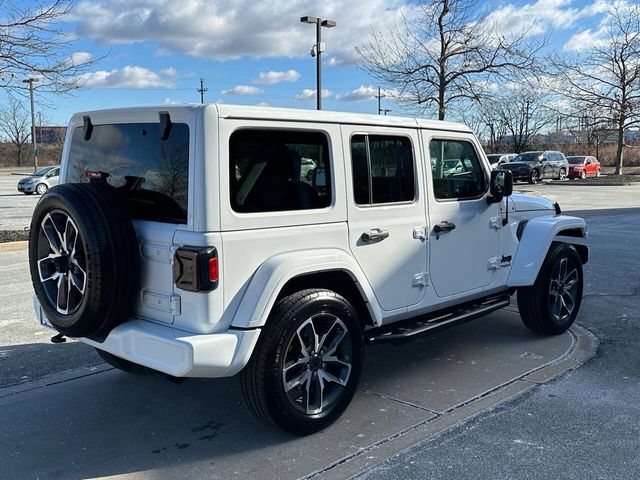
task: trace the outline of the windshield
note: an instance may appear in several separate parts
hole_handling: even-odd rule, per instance
[[[585,157],[583,156],[569,156],[571,157],[567,157],[568,163],[571,164],[580,164],[584,163]]]
[[[495,163],[499,162],[502,155],[500,154],[491,154],[486,156],[489,158],[490,163]]]
[[[512,161],[517,162],[535,162],[539,161],[542,152],[527,152],[517,155],[516,158]]]
[[[133,124],[116,124],[94,125],[90,140],[84,141],[84,128],[78,127],[74,130],[68,160],[67,182],[90,182],[86,172],[99,172],[107,174],[107,182],[118,189],[126,198],[129,209],[129,213],[132,218],[177,223],[187,223],[188,193],[189,127],[181,122],[172,124],[169,136],[166,140],[160,140],[159,123],[137,123]]]
[[[47,173],[52,169],[55,167],[44,167],[39,169],[31,175],[34,176],[43,176]]]

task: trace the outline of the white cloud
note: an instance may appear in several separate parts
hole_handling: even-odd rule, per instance
[[[183,103],[177,100],[167,97],[166,97],[163,103],[167,105],[175,105]]]
[[[169,67],[160,70],[160,73],[167,76],[175,76],[177,73],[176,69],[173,67]]]
[[[270,105],[266,102],[261,102],[256,105],[260,106],[269,107]]]
[[[361,101],[373,99],[378,95],[378,87],[361,85],[357,88],[344,94],[339,94],[335,96],[336,100],[349,101]],[[381,89],[380,92],[383,97],[398,97],[399,93],[397,89]]]
[[[255,83],[268,84],[276,84],[284,82],[294,82],[298,80],[301,75],[298,71],[293,69],[291,69],[284,71],[274,71],[260,72],[257,80],[255,80]]]
[[[571,37],[564,46],[565,50],[574,52],[586,50],[596,46],[600,46],[606,44],[606,27],[602,27],[595,31],[588,29],[578,32]]]
[[[314,0],[218,0],[214,2],[207,0],[183,0],[178,4],[171,0],[141,0],[134,2],[119,0],[79,0],[72,13],[72,19],[78,23],[78,33],[102,44],[129,44],[148,41],[155,41],[158,52],[176,52],[196,57],[224,60],[245,57],[306,57],[315,39],[314,27],[299,22],[300,14],[308,12],[337,21],[337,28],[322,29],[327,55],[335,58],[334,62],[348,62],[356,57],[355,46],[361,44],[375,25],[386,31],[401,21],[403,14],[412,19],[412,11],[420,7],[409,0],[374,0],[356,2],[341,0],[326,0],[320,3]]]
[[[232,88],[220,91],[222,95],[253,95],[257,94],[262,93],[261,89],[253,86],[245,85],[237,85]]]
[[[79,51],[81,52],[76,52],[72,53],[69,60],[73,66],[79,65],[90,62],[93,58],[93,56],[91,53],[87,52]]]
[[[163,77],[163,75],[143,67],[128,65],[120,69],[115,69],[108,71],[104,70],[84,73],[77,77],[78,84],[80,88],[164,88],[174,88],[173,82]]]
[[[565,29],[573,26],[580,19],[592,16],[606,11],[608,0],[595,0],[591,3],[581,8],[572,7],[572,0],[538,0],[531,3],[520,5],[508,4],[494,11],[488,16],[487,21],[493,23],[497,31],[504,33],[515,33],[526,32],[530,35],[536,35],[546,32],[551,28]]]
[[[295,100],[305,101],[310,100],[316,100],[316,95],[317,89],[303,89],[301,92],[294,96]],[[322,89],[322,98],[328,98],[334,95],[330,90],[326,89]]]

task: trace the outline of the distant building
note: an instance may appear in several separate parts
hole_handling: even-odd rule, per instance
[[[38,143],[43,144],[48,144],[63,143],[66,132],[66,126],[36,126],[36,139]]]

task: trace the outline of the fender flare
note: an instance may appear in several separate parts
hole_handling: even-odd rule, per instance
[[[516,251],[507,282],[507,286],[511,287],[530,286],[534,284],[540,269],[552,242],[557,241],[587,247],[586,222],[581,218],[562,215],[556,216],[541,216],[530,219],[525,226],[522,237]],[[577,230],[583,233],[583,237],[558,235],[564,230]]]
[[[231,323],[231,327],[247,329],[263,327],[281,290],[289,280],[305,274],[332,271],[343,271],[350,275],[364,299],[375,326],[380,326],[382,322],[382,310],[376,299],[373,291],[363,272],[353,257],[343,250],[335,249],[323,249],[319,250],[304,250],[286,253],[274,256],[265,261],[255,272],[247,288]]]

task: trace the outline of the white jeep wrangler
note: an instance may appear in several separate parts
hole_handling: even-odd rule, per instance
[[[492,169],[476,137],[464,124],[344,113],[221,105],[197,105],[84,112],[72,116],[65,142],[60,185],[50,189],[39,202],[32,218],[29,252],[38,321],[94,347],[109,364],[126,371],[156,370],[175,377],[222,377],[240,374],[243,394],[251,411],[261,420],[301,435],[324,428],[340,416],[354,395],[361,374],[365,343],[403,340],[470,320],[506,306],[515,291],[523,324],[540,334],[556,334],[567,330],[578,314],[583,290],[583,264],[588,260],[585,221],[560,214],[560,206],[542,198],[512,194],[511,173]]]

